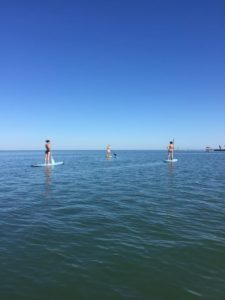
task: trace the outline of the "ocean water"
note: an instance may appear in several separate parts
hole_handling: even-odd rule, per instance
[[[167,155],[165,151],[117,151],[118,157],[107,161],[104,151],[54,151],[54,160],[66,162],[62,166],[43,168],[31,168],[30,164],[43,162],[43,151],[0,151],[0,300],[39,299],[114,300],[127,299],[154,300],[225,299],[225,153],[177,152],[178,163],[168,164],[163,162]]]

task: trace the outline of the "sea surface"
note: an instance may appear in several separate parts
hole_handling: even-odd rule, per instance
[[[163,162],[167,155],[166,151],[117,151],[118,156],[107,161],[104,151],[54,151],[54,161],[64,161],[64,166],[32,168],[31,164],[43,162],[44,153],[40,151],[0,151],[0,300],[38,299],[113,300],[127,299],[154,300],[177,300],[200,299],[225,300],[225,153],[185,152],[180,151],[176,153],[177,163],[169,164]]]

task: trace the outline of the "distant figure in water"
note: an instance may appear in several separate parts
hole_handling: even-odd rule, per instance
[[[168,159],[173,160],[174,149],[174,145],[173,141],[170,141],[170,142],[167,148],[168,150]]]
[[[106,150],[107,153],[106,154],[107,158],[111,158],[112,157],[111,152],[111,147],[108,143]]]
[[[116,153],[113,154],[115,159],[116,157],[117,159],[117,154]]]
[[[50,140],[46,140],[45,143],[46,141],[45,147],[46,151],[45,149],[45,163],[48,164],[50,163],[51,155],[51,147]]]

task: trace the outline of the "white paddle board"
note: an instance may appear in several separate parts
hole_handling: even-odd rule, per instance
[[[169,163],[177,162],[178,160],[179,159],[174,159],[170,160],[172,159],[168,159],[163,161]]]
[[[65,163],[63,162],[53,162],[55,163],[51,163],[45,164],[47,163],[38,164],[30,165],[33,167],[46,167],[55,166],[62,165]]]

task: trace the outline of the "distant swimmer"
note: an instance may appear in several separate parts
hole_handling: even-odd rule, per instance
[[[115,159],[116,157],[117,159],[117,154],[116,153],[113,154]]]
[[[45,149],[45,163],[48,164],[52,161],[50,161],[51,157],[51,147],[50,140],[46,140],[45,143],[46,141],[45,147],[46,151]]]
[[[106,150],[106,154],[107,158],[111,158],[112,157],[111,152],[111,147],[108,143]]]
[[[174,142],[172,141],[171,140],[167,148],[168,150],[168,159],[173,160],[174,150]]]

